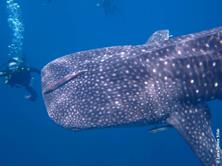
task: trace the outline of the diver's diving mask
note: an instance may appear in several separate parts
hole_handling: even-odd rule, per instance
[[[8,69],[14,72],[15,71],[16,71],[23,65],[24,61],[24,60],[18,57],[14,57],[9,61],[8,65]]]

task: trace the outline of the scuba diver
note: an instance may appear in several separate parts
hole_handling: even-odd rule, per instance
[[[47,0],[48,5],[50,3],[52,3],[52,0]]]
[[[36,91],[32,88],[30,84],[31,84],[32,77],[31,73],[35,73],[40,74],[40,70],[36,68],[34,68],[28,67],[25,63],[25,59],[20,57],[13,57],[12,59],[8,60],[7,66],[5,70],[1,71],[0,72],[0,77],[4,77],[5,79],[5,84],[9,85],[12,87],[16,87],[18,88],[23,87],[28,91],[29,95],[25,96],[26,99],[30,101],[35,101],[37,97],[37,95]]]
[[[116,5],[113,0],[101,0],[101,1],[97,3],[98,8],[99,7],[102,7],[104,9],[105,15],[110,15],[116,13],[118,9]]]
[[[47,6],[51,4],[52,4],[53,0],[44,0],[40,3],[42,4],[40,5]]]

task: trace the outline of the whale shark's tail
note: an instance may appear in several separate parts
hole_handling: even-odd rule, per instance
[[[207,106],[199,105],[181,105],[178,110],[177,112],[173,112],[167,120],[171,125],[175,127],[178,131],[185,139],[188,142],[192,149],[204,164],[204,165],[211,166],[221,166],[222,164],[222,160],[221,156],[222,154],[218,143],[214,136],[211,128],[210,115],[209,111]]]

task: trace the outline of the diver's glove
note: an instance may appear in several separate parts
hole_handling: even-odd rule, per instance
[[[2,71],[0,71],[0,76],[6,76],[7,75],[6,72]]]

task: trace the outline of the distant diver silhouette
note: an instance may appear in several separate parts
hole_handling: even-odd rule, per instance
[[[97,3],[98,8],[99,7],[102,7],[104,11],[105,15],[108,15],[106,16],[110,15],[115,14],[118,10],[116,3],[115,4],[114,0],[101,0],[101,1]]]

